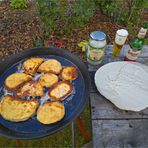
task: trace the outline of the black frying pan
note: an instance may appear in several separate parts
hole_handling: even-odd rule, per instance
[[[63,49],[51,48],[45,48],[39,47],[41,48],[32,48],[11,56],[3,61],[0,62],[0,86],[1,90],[0,95],[1,99],[4,94],[3,88],[4,86],[4,81],[6,77],[13,73],[17,71],[23,61],[31,57],[40,57],[49,59],[53,58],[58,60],[59,61],[60,61],[63,66],[75,66],[77,69],[79,76],[75,81],[71,82],[74,86],[74,90],[72,94],[65,99],[66,100],[61,101],[63,105],[64,103],[66,113],[63,119],[60,121],[56,123],[48,125],[44,125],[38,122],[35,115],[33,118],[32,118],[26,121],[17,123],[4,120],[1,116],[0,119],[0,135],[3,136],[11,138],[20,139],[30,139],[44,137],[52,134],[59,131],[64,128],[74,120],[82,111],[85,105],[89,98],[90,81],[88,71],[84,63],[77,57],[68,51]]]

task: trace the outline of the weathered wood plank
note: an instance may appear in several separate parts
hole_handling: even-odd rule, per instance
[[[147,45],[142,48],[144,49],[142,49],[140,54],[139,57],[144,57],[148,58],[148,46]],[[127,52],[127,45],[124,50],[125,50],[124,54],[128,53]],[[123,56],[124,56],[124,55],[123,54]]]
[[[138,58],[137,62],[144,64],[148,66],[148,57],[141,57],[143,58]],[[147,50],[148,50],[148,49],[147,48]]]
[[[98,93],[92,93],[90,94],[91,110],[91,118],[94,119],[132,119],[134,118],[139,119],[137,118],[141,119],[148,118],[148,108],[142,111],[138,112],[126,111],[118,109],[118,108],[104,97]]]
[[[101,64],[97,66],[93,66],[89,64],[88,65],[88,69],[90,73],[95,73],[95,71],[96,71],[102,66],[105,64],[110,63],[108,62],[122,61],[123,59],[122,58],[118,58],[114,59],[109,57],[105,57],[105,59],[102,64]],[[148,66],[148,57],[139,57],[137,60],[137,62],[144,64]]]
[[[96,89],[94,81],[94,75],[96,70],[101,66],[107,63],[117,61],[121,61],[126,53],[126,45],[123,50],[120,57],[116,58],[115,59],[111,57],[112,50],[110,45],[105,54],[106,54],[104,60],[101,65],[97,66],[94,66],[88,65],[90,74],[90,77],[92,81],[91,84],[91,92],[90,97],[91,105],[92,121],[93,137],[93,141],[94,147],[144,147],[148,147],[148,139],[147,141],[148,133],[148,109],[142,110],[144,111],[138,112],[124,111],[119,109],[109,101],[99,94],[99,93]],[[139,58],[138,59],[139,62],[148,65],[148,46],[145,46]]]
[[[91,71],[95,71],[101,67],[103,65],[110,62],[121,61],[125,60],[124,59],[125,54],[126,56],[127,50],[127,45],[124,46],[122,51],[119,57],[113,58],[111,54],[112,54],[112,47],[113,47],[112,45],[108,45],[106,49],[105,55],[103,60],[101,64],[97,66],[93,66],[89,64],[88,65],[88,70]],[[148,46],[144,46],[144,48],[143,48],[141,53],[137,61],[141,63],[147,63],[148,66]]]
[[[95,120],[92,122],[93,128],[93,146],[94,148],[107,147],[111,148],[124,147],[129,147],[127,148],[134,147],[148,147],[148,120],[144,119],[140,120]]]
[[[94,80],[95,71],[91,71],[93,72],[89,72],[91,83],[91,88],[90,93],[97,92],[97,91]]]
[[[148,57],[148,45],[145,45],[141,51],[141,52],[139,56],[140,57]],[[120,54],[120,57],[123,57],[127,54],[128,48],[129,45],[124,45]],[[107,46],[106,50],[105,55],[111,55],[112,53],[113,45],[107,45]]]

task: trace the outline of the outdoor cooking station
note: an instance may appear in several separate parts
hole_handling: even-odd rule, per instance
[[[147,138],[148,134],[147,128],[148,122],[148,109],[138,112],[124,111],[119,109],[109,101],[104,98],[97,90],[94,81],[94,75],[97,69],[101,66],[107,63],[117,61],[123,61],[124,56],[126,53],[126,46],[124,46],[121,56],[117,58],[112,58],[111,55],[112,49],[112,45],[108,45],[107,48],[103,62],[99,67],[97,66],[90,66],[89,64],[85,64],[87,65],[90,76],[91,85],[90,94],[91,119],[92,125],[92,136],[93,146],[96,147],[105,147],[109,146],[112,147],[117,146],[130,147],[147,146],[148,144]],[[148,46],[144,46],[144,47],[140,56],[138,59],[138,62],[148,65]],[[75,136],[74,121],[73,123],[71,119],[72,125],[72,138],[73,146],[75,146]],[[1,126],[1,131],[10,132],[3,129],[5,129],[6,128],[2,127]],[[8,133],[4,133],[8,135],[10,134]]]

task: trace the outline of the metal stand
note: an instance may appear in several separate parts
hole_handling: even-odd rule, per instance
[[[72,125],[72,148],[76,148],[76,139],[75,141],[76,137],[75,130],[76,132],[75,127],[75,121],[73,121],[71,125]]]
[[[20,140],[17,139],[16,142],[16,147],[19,148],[20,146]]]
[[[85,129],[81,118],[79,115],[76,119],[76,122],[83,137],[86,142],[90,141],[89,140],[89,138],[88,134]]]
[[[83,137],[86,142],[90,141],[89,140],[89,137],[85,129],[84,128],[83,122],[82,121],[80,117],[80,116],[76,118],[76,122]],[[71,125],[72,125],[72,148],[76,148],[76,134],[75,125],[75,121],[73,121]]]
[[[86,131],[85,131],[83,123],[80,117],[77,117],[76,122],[77,120],[77,124],[82,135],[85,141],[88,142],[89,138],[89,137]],[[74,120],[71,124],[72,134],[72,148],[76,148],[76,131],[75,126],[75,122]],[[20,140],[16,140],[16,147],[21,147]]]

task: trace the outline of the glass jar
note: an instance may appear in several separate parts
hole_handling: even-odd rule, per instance
[[[88,63],[92,64],[93,65],[97,65],[101,63],[103,59],[104,54],[106,46],[106,36],[104,32],[98,31],[93,31],[95,32],[91,32],[88,46],[87,51],[87,59]]]

